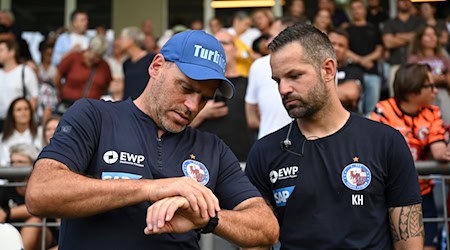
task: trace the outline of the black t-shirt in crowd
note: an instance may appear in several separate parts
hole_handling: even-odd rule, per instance
[[[130,58],[126,60],[123,65],[124,75],[124,92],[123,101],[130,97],[134,100],[141,94],[147,85],[150,78],[148,71],[150,65],[155,55],[150,53],[133,63]]]
[[[255,138],[248,127],[245,114],[245,97],[248,79],[243,77],[239,77],[235,78],[229,78],[233,83],[236,89],[235,94],[231,100],[219,99],[225,102],[228,108],[228,113],[226,116],[216,119],[205,120],[198,128],[199,130],[211,132],[221,138],[226,143],[241,162],[245,162],[251,147],[253,144]]]
[[[373,52],[378,45],[382,45],[381,36],[378,28],[371,24],[372,23],[368,23],[364,26],[359,26],[351,25],[347,30],[349,37],[349,49],[358,55],[365,56]],[[374,65],[371,69],[367,69],[363,68],[366,73],[374,74],[378,73],[377,67],[377,63],[375,60]]]

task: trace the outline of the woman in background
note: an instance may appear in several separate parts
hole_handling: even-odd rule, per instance
[[[42,134],[33,118],[34,114],[31,104],[27,99],[22,97],[14,99],[8,110],[5,122],[3,133],[0,140],[0,166],[5,166],[9,165],[9,152],[11,146],[20,143],[25,143],[33,145],[39,150],[42,148]]]
[[[426,26],[418,30],[411,45],[411,52],[407,62],[412,63],[428,64],[431,68],[434,82],[438,89],[435,103],[441,110],[442,119],[443,119],[446,126],[450,125],[450,97],[449,93],[450,87],[450,59],[444,52],[438,40],[436,28],[430,25],[426,25]]]
[[[49,117],[45,122],[43,128],[43,146],[45,146],[49,144],[51,138],[52,138],[55,131],[58,125],[60,120],[60,116],[56,115]]]
[[[315,15],[313,25],[318,29],[327,34],[333,27],[332,18],[331,14],[328,10],[324,9],[320,9]]]

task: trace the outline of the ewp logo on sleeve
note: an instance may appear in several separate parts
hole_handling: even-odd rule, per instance
[[[288,186],[290,187],[286,187],[278,189],[273,190],[274,197],[275,201],[277,207],[281,207],[286,206],[286,204],[295,187],[296,186]]]

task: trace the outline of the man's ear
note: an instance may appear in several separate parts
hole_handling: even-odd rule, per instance
[[[334,83],[335,80],[334,80],[336,76],[337,66],[336,61],[331,58],[327,58],[323,63],[321,67],[322,76],[325,82],[327,82],[331,81]]]
[[[152,62],[149,67],[148,72],[151,78],[157,78],[157,77],[161,71],[165,64],[165,59],[162,54],[158,53],[160,54],[155,55]]]

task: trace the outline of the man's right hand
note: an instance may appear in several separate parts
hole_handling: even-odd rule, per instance
[[[214,217],[216,211],[220,211],[219,201],[210,189],[200,184],[195,180],[189,177],[180,177],[176,178],[169,178],[153,180],[152,185],[148,185],[149,200],[155,202],[168,197],[178,196],[182,196],[188,201],[191,208],[194,212],[200,212],[202,218],[207,218]]]

